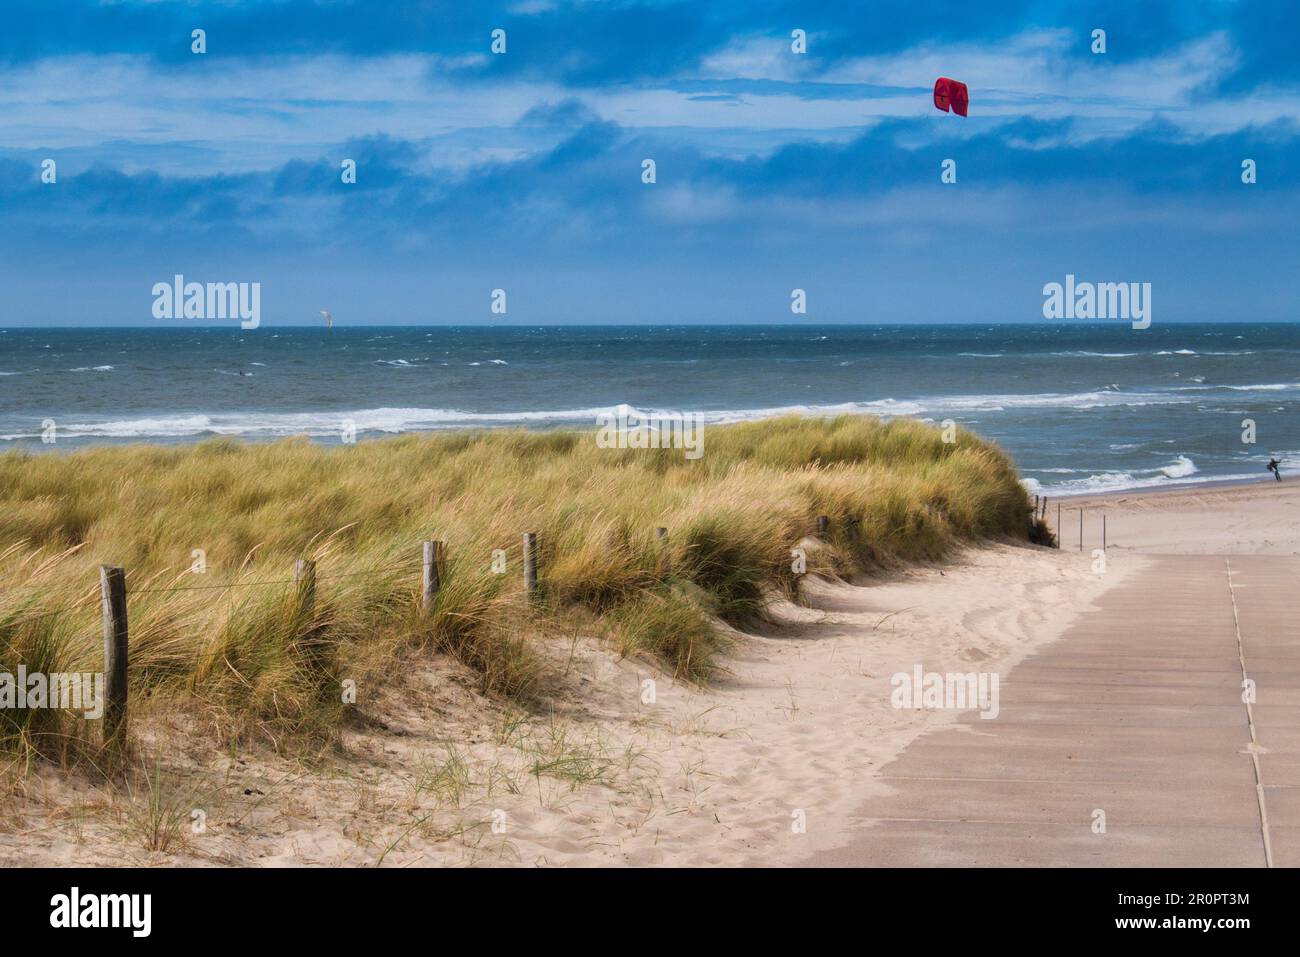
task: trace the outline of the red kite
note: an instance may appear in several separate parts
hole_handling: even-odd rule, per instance
[[[966,84],[946,77],[940,77],[935,82],[933,95],[935,107],[948,113],[951,106],[951,111],[963,117],[968,115],[969,94]]]

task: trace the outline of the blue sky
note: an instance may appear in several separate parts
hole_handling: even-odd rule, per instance
[[[1300,207],[1300,4],[1238,0],[1074,3],[792,2],[336,2],[49,2],[8,18],[0,58],[0,324],[167,324],[150,316],[152,285],[182,272],[188,280],[261,282],[264,325],[312,323],[328,307],[340,323],[440,323],[1041,321],[1042,286],[1072,273],[1085,280],[1152,282],[1154,321],[1300,319],[1293,288]],[[934,110],[929,91],[939,74],[966,81],[972,93],[968,119]],[[790,291],[807,290],[807,317],[790,315]],[[507,290],[508,315],[490,314],[492,289]],[[1259,183],[1241,183],[1241,162],[1256,160]],[[940,183],[941,163],[957,160],[957,184]],[[340,162],[357,161],[357,183],[341,183]],[[192,29],[206,30],[207,53],[191,53]],[[807,54],[791,52],[793,29],[807,31]],[[41,183],[43,159],[57,161],[57,183]],[[644,158],[656,160],[657,183],[640,182]],[[506,30],[506,54],[491,53],[491,32]],[[1106,30],[1106,53],[1091,53],[1093,29]]]

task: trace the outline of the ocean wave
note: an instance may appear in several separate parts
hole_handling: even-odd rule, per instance
[[[1137,357],[1142,353],[1106,353],[1087,351],[1066,351],[1049,353],[1051,356],[1060,357],[1117,358]]]
[[[490,412],[435,408],[387,408],[310,412],[184,413],[173,416],[148,416],[60,424],[60,436],[114,438],[171,439],[209,435],[272,437],[299,435],[327,437],[339,434],[343,420],[354,424],[357,432],[389,433],[496,426],[559,425],[594,427],[598,416],[619,409],[619,405],[584,408]],[[823,417],[854,413],[888,417],[998,412],[1008,409],[1131,407],[1188,402],[1185,397],[1151,393],[1127,394],[1104,390],[1082,393],[1011,394],[938,396],[909,399],[884,398],[878,400],[819,405],[808,404],[728,410],[638,409],[622,406],[629,414],[641,416],[692,413],[708,424],[723,424],[787,415]],[[23,433],[0,436],[3,440],[33,437]]]
[[[683,414],[682,410],[652,409],[639,410],[628,406],[616,406],[534,411],[489,412],[420,408],[384,408],[330,412],[274,413],[268,412],[156,415],[95,421],[60,422],[60,438],[153,439],[177,439],[227,435],[255,438],[271,438],[291,436],[337,437],[347,424],[359,433],[397,433],[465,428],[534,425],[571,425],[582,428],[595,428],[599,417],[622,409],[626,415],[641,417]],[[853,410],[853,406],[830,407],[825,413],[811,407],[792,407],[776,410],[726,411],[703,413],[703,420],[710,425],[785,413],[828,414]],[[39,438],[36,431],[0,435],[2,440]]]
[[[58,437],[149,438],[178,438],[199,435],[205,431],[210,421],[207,416],[198,415],[144,418],[86,424],[59,424]],[[39,433],[0,434],[0,439],[9,440],[40,438]]]
[[[86,372],[91,371],[100,372],[113,371],[115,367],[112,365],[97,365],[99,366],[87,367],[80,367],[74,368],[68,371],[75,372]]]
[[[1127,472],[1107,473],[1092,476],[1085,483],[1065,483],[1037,486],[1035,490],[1040,490],[1044,493],[1060,497],[1069,497],[1155,488],[1173,488],[1211,483],[1225,483],[1248,482],[1254,480],[1267,481],[1266,473],[1262,470],[1242,473],[1203,475],[1175,480],[1166,478],[1136,477]]]
[[[1109,386],[1089,392],[931,396],[903,399],[894,398],[826,405],[801,405],[704,413],[708,416],[718,416],[720,421],[746,420],[788,414],[817,415],[864,414],[883,416],[917,416],[927,414],[996,412],[1012,409],[1087,409],[1105,407],[1140,407],[1152,405],[1189,403],[1189,398],[1165,393],[1122,393]]]
[[[357,433],[399,433],[413,431],[534,424],[572,424],[594,428],[599,415],[615,411],[612,407],[529,412],[479,413],[448,409],[388,408],[337,412],[189,414],[78,422],[59,422],[59,438],[174,439],[208,436],[239,436],[255,438],[270,438],[304,435],[311,437],[337,437],[346,426],[355,428]],[[39,437],[39,433],[0,434],[0,439],[11,440]],[[634,416],[673,414],[665,410],[641,412],[629,410]]]
[[[1076,496],[1132,490],[1223,482],[1237,482],[1267,479],[1262,461],[1256,470],[1244,473],[1202,474],[1190,457],[1180,454],[1173,462],[1155,469],[1117,470],[1091,473],[1082,478],[1046,483],[1033,478],[1023,479],[1024,486],[1032,493],[1044,493],[1056,496]],[[1278,453],[1284,474],[1300,466],[1300,453]],[[1036,470],[1041,473],[1047,470]]]
[[[1300,382],[1294,383],[1273,383],[1238,385],[1219,384],[1169,387],[1171,392],[1223,390],[1241,392],[1267,392],[1300,390]]]
[[[1187,399],[1158,392],[1138,393],[1123,393],[1111,386],[1089,392],[1069,393],[1005,394],[985,396],[964,396],[934,397],[916,400],[923,408],[939,411],[998,411],[1006,409],[1033,409],[1066,408],[1088,409],[1113,406],[1136,407],[1151,405],[1183,403]]]

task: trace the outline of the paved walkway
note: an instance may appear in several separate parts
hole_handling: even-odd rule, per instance
[[[1164,556],[1104,595],[1097,610],[1001,679],[999,718],[985,721],[970,711],[954,726],[923,735],[881,773],[894,792],[866,806],[850,846],[818,856],[817,865],[874,866],[1300,866],[1300,559],[1257,556]],[[1256,683],[1256,704],[1242,701],[1243,672]],[[1105,834],[1093,833],[1094,811],[1105,812]]]

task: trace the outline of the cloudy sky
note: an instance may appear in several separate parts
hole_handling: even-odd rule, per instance
[[[809,322],[1041,321],[1042,286],[1072,273],[1082,280],[1151,282],[1155,321],[1300,319],[1295,287],[1300,214],[1300,4],[1257,0],[941,3],[930,0],[680,2],[644,0],[358,3],[344,1],[184,2],[49,0],[7,20],[0,44],[0,324],[163,324],[151,317],[151,286],[181,272],[188,280],[261,282],[264,324],[312,323],[328,307],[340,323],[791,322],[790,290],[807,289]],[[966,81],[972,94],[968,119],[935,110],[930,90],[940,74]],[[508,291],[508,316],[490,314],[492,289]],[[1242,184],[1242,160],[1256,160],[1258,183]],[[940,182],[943,160],[957,161],[957,183]],[[792,52],[791,31],[807,31],[807,53]],[[192,30],[206,30],[206,53],[192,53]],[[40,181],[44,159],[57,162],[57,182]],[[357,162],[357,183],[340,181],[345,159]],[[1106,30],[1106,53],[1092,53],[1094,29]],[[657,183],[642,183],[644,159],[655,160]],[[506,53],[491,52],[493,30],[505,30]]]

